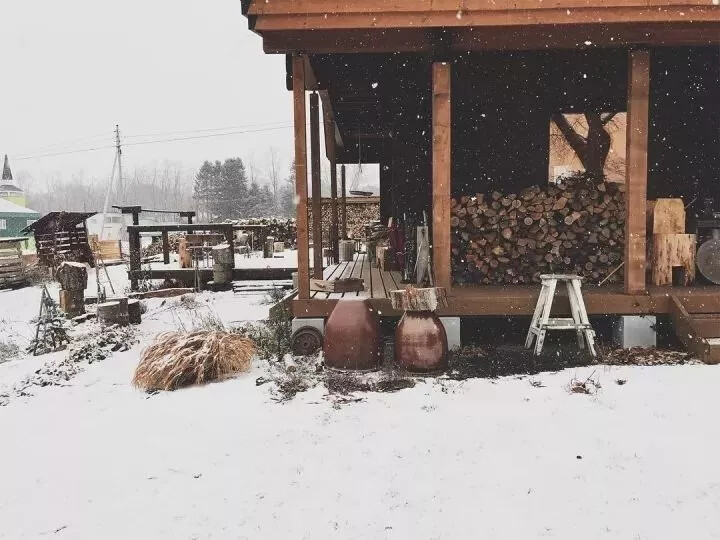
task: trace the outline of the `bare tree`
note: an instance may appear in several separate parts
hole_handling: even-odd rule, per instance
[[[563,113],[555,113],[551,117],[565,141],[575,153],[588,173],[598,177],[602,177],[611,147],[612,141],[611,134],[614,129],[613,118],[618,114],[614,112],[602,114],[598,112],[587,112],[581,117],[585,121],[580,123],[577,119],[572,124]]]
[[[267,173],[273,195],[273,207],[277,210],[279,203],[279,191],[282,181],[280,171],[280,165],[278,153],[276,147],[270,147],[268,151],[267,164]]]

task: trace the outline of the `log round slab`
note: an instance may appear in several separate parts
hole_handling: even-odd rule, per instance
[[[141,305],[139,299],[129,299],[128,302],[128,320],[130,324],[141,324]]]
[[[105,326],[117,325],[124,326],[129,325],[128,303],[126,298],[124,302],[117,300],[109,301],[97,305],[97,318],[100,323]]]
[[[437,315],[430,311],[407,311],[400,320],[395,333],[395,362],[402,368],[408,371],[418,373],[432,373],[444,371],[448,366],[448,343],[445,329]]]
[[[365,300],[339,300],[327,321],[325,328],[325,336],[323,348],[326,366],[333,369],[356,371],[369,371],[378,369],[381,363],[382,339],[379,321],[376,313]]]
[[[405,289],[390,291],[390,298],[392,306],[395,310],[412,311],[431,311],[433,312],[442,307],[447,307],[447,295],[444,287],[417,288],[409,286]]]

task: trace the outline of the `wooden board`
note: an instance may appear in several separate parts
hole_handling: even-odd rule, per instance
[[[451,103],[451,68],[449,63],[435,61],[432,68],[433,115],[432,120],[432,212],[433,228],[432,264],[435,284],[440,287],[450,288],[452,283],[450,262],[451,256],[450,196],[451,188],[451,136],[452,126]]]
[[[629,52],[628,71],[627,121],[626,164],[626,215],[624,280],[626,293],[631,294],[641,293],[645,290],[646,256],[646,215],[647,183],[649,91],[650,56],[647,50],[635,50]]]

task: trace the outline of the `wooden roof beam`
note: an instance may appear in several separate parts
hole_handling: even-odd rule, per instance
[[[327,90],[320,90],[319,92],[323,113],[323,121],[325,133],[326,149],[326,155],[329,160],[331,154],[329,148],[333,143],[336,147],[343,148],[344,145],[341,133],[336,121],[335,115],[329,93]]]

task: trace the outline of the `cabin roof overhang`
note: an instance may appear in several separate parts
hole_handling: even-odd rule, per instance
[[[390,0],[277,0],[269,1],[243,0],[243,11],[249,20],[250,28],[263,37],[265,51],[269,53],[420,52],[433,52],[439,49],[455,51],[498,49],[570,48],[587,46],[588,42],[595,46],[652,45],[705,45],[720,42],[720,5],[714,5],[711,0],[609,0],[594,3],[587,0],[556,0],[551,7],[538,8],[535,1],[443,0],[394,1]]]

